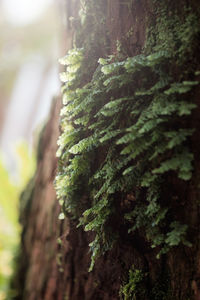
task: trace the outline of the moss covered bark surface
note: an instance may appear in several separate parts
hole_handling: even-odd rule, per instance
[[[200,6],[197,1],[137,1],[96,1],[80,1],[79,12],[70,18],[71,29],[74,33],[74,46],[61,61],[65,69],[61,75],[63,96],[63,107],[61,111],[61,134],[58,141],[59,166],[56,181],[57,196],[62,209],[58,217],[64,221],[56,221],[53,211],[49,211],[47,206],[41,204],[37,211],[51,216],[58,244],[52,248],[52,257],[44,263],[50,276],[44,275],[40,288],[31,299],[105,299],[196,300],[200,298],[199,283],[199,137],[199,109],[200,48],[199,44],[200,30]],[[42,225],[31,207],[29,213],[34,219],[35,225],[28,225],[38,229],[32,236],[33,241],[37,241]],[[37,203],[41,198],[40,194],[36,194],[33,203]],[[58,205],[55,201],[55,213],[59,213]],[[31,280],[26,279],[25,289]],[[44,256],[48,255],[43,245]],[[32,251],[28,245],[26,252]],[[45,174],[40,173],[41,181]],[[30,265],[26,272],[31,273]],[[48,171],[52,172],[51,164]]]

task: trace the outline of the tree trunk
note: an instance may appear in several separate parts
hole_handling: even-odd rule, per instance
[[[77,226],[83,210],[79,201],[77,205],[81,212],[65,211],[65,220],[58,220],[61,211],[53,185],[57,167],[56,151],[59,128],[60,99],[57,99],[52,108],[50,118],[41,136],[39,145],[37,170],[34,178],[24,192],[21,199],[21,222],[23,227],[21,247],[21,254],[18,260],[18,270],[13,284],[18,293],[16,300],[65,300],[123,299],[152,300],[200,300],[200,288],[199,201],[199,172],[200,166],[199,153],[200,149],[199,136],[199,114],[197,108],[189,112],[178,112],[181,118],[174,121],[175,115],[164,123],[168,127],[163,134],[163,140],[168,138],[172,129],[177,131],[176,137],[183,132],[179,127],[180,123],[187,129],[195,128],[195,132],[190,136],[189,141],[183,136],[184,142],[181,147],[190,147],[194,158],[193,163],[192,178],[184,179],[186,164],[184,164],[184,174],[175,175],[179,167],[169,166],[160,173],[165,183],[161,185],[161,197],[158,203],[161,208],[160,215],[154,215],[154,220],[148,223],[143,222],[133,233],[128,233],[130,226],[123,216],[135,207],[136,195],[140,193],[139,199],[143,205],[143,218],[150,218],[146,209],[148,200],[147,191],[140,183],[127,192],[118,191],[114,193],[113,211],[105,223],[118,237],[114,245],[97,256],[93,271],[89,272],[91,256],[89,245],[94,239],[96,233],[91,231],[85,232],[83,226]],[[145,71],[142,77],[138,66],[135,89],[144,93],[145,89],[155,87],[145,96],[148,102],[152,93],[156,93],[155,83],[159,75],[155,72],[160,68],[166,72],[164,79],[171,75],[168,83],[158,88],[160,94],[180,97],[178,109],[187,97],[199,108],[199,88],[197,82],[199,78],[200,57],[199,52],[200,23],[199,25],[200,7],[198,1],[181,0],[173,2],[169,1],[133,0],[128,1],[114,0],[102,0],[104,16],[98,19],[99,11],[94,7],[87,16],[87,5],[93,5],[95,1],[90,0],[84,5],[76,1],[65,1],[67,13],[67,26],[66,31],[68,50],[72,45],[72,40],[75,35],[77,47],[86,49],[83,60],[86,60],[84,77],[80,81],[79,88],[93,80],[93,73],[98,66],[97,62],[99,57],[116,56],[119,61],[145,53],[148,65],[144,66]],[[110,145],[106,145],[93,151],[91,168],[96,169],[103,161]],[[178,155],[182,148],[174,149],[171,141],[163,157],[161,150],[154,165]],[[85,186],[79,200],[86,209],[91,208],[91,199]],[[151,226],[161,231],[159,238],[166,235],[165,242],[160,243],[148,233]],[[84,18],[96,19],[103,22],[96,32],[94,27],[87,27]],[[151,72],[151,62],[163,51],[169,52],[174,49],[177,53],[169,58],[157,58]],[[115,92],[109,92],[117,98],[124,97],[124,90],[119,91],[117,86]],[[156,227],[162,218],[161,213],[169,208],[161,227]],[[143,152],[136,160],[144,161],[147,153]],[[82,22],[80,27],[78,12],[82,6]],[[125,126],[127,115],[120,119],[120,126]],[[163,106],[160,115],[170,116],[170,111],[165,114]],[[129,91],[134,91],[133,83],[129,84]],[[164,249],[159,259],[155,256]],[[64,161],[58,171],[62,173]],[[117,148],[119,157],[122,148]],[[187,225],[179,230],[180,224]],[[155,150],[160,146],[152,144]],[[143,87],[143,79],[147,77]],[[135,223],[139,221],[135,215]],[[157,173],[152,171],[152,177]],[[192,75],[196,71],[196,78]],[[162,123],[158,128],[162,130]],[[169,246],[165,252],[165,245]],[[187,239],[185,232],[187,226]],[[111,64],[115,59],[111,58]],[[152,160],[148,159],[150,165]],[[151,248],[152,240],[154,244]]]

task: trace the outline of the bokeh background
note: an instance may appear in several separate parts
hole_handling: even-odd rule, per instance
[[[19,210],[19,197],[21,192],[34,172],[35,164],[35,154],[38,137],[48,115],[53,97],[59,93],[60,86],[58,75],[58,59],[59,55],[58,44],[60,23],[59,14],[59,5],[52,0],[0,0],[0,118],[0,300],[8,299],[12,299],[12,292],[9,286],[9,281],[14,270],[14,257],[16,256],[20,233],[20,226],[18,222]]]

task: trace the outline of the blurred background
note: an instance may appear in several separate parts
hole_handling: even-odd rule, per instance
[[[9,278],[11,277],[14,267],[13,258],[16,254],[20,231],[20,227],[18,223],[18,213],[19,196],[24,187],[33,174],[35,166],[35,150],[39,133],[47,118],[50,109],[53,96],[59,94],[58,63],[57,62],[59,57],[58,42],[60,22],[59,18],[58,7],[53,0],[0,0],[0,300],[8,299],[9,289]]]

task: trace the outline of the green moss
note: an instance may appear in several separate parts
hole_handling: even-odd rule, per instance
[[[90,270],[92,270],[96,257],[109,250],[120,237],[120,226],[126,227],[129,234],[134,235],[136,231],[157,250],[157,257],[182,243],[187,246],[192,246],[187,240],[187,224],[182,224],[182,220],[174,217],[173,197],[179,198],[168,189],[169,178],[172,177],[183,184],[192,178],[193,164],[193,154],[189,143],[195,129],[190,126],[189,118],[196,106],[192,98],[192,94],[199,82],[195,80],[195,65],[189,63],[191,58],[198,49],[196,41],[200,28],[198,16],[189,11],[183,19],[165,4],[152,3],[155,16],[154,20],[149,22],[146,45],[142,54],[132,57],[105,56],[107,52],[106,45],[107,35],[102,20],[105,15],[105,6],[90,0],[85,5],[85,16],[78,33],[81,38],[78,43],[78,47],[71,51],[61,62],[67,65],[67,70],[62,76],[64,83],[63,87],[62,134],[59,139],[59,170],[56,180],[57,195],[63,204],[63,212],[79,220],[79,225],[84,227],[86,231],[95,231],[96,237],[90,245],[92,253],[92,261]],[[130,193],[134,193],[134,201],[125,201]],[[100,48],[101,39],[104,40],[104,49]],[[93,31],[86,31],[92,23]],[[191,28],[194,22],[196,27]],[[101,52],[103,57],[99,59]],[[167,196],[166,190],[170,191]]]
[[[144,278],[145,276],[141,270],[136,269],[132,266],[133,267],[129,270],[129,274],[128,281],[121,286],[120,289],[120,299],[129,300],[135,300],[144,299],[145,293],[146,293],[143,284]]]
[[[200,34],[199,19],[199,12],[194,12],[190,9],[183,7],[183,12],[181,13],[171,4],[158,1],[152,9],[156,17],[155,19],[149,19],[148,24],[146,35],[145,53],[148,53],[152,51],[168,51],[173,58],[180,66],[185,64],[189,59],[193,59],[193,64],[196,63],[194,57],[194,51],[198,51],[196,50],[199,49],[198,43]]]

